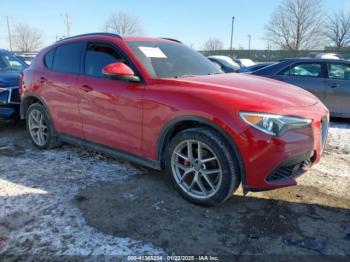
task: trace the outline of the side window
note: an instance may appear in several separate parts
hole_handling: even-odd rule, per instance
[[[113,48],[108,45],[99,43],[89,43],[86,51],[85,60],[85,67],[84,74],[90,76],[99,77],[103,77],[102,70],[105,66],[111,63],[120,62],[126,63],[124,58],[119,54]]]
[[[54,49],[50,51],[45,55],[44,59],[44,63],[47,68],[52,69],[52,66],[54,57],[55,49]]]
[[[322,67],[320,63],[301,63],[299,64],[293,65],[286,69],[280,72],[279,75],[291,76],[308,77],[321,77],[322,73]]]
[[[55,53],[53,63],[53,67],[52,65],[53,70],[63,72],[77,74],[80,72],[80,64],[81,50],[83,43],[79,42],[75,42],[75,43],[64,44],[64,45],[57,47]]]
[[[350,65],[345,64],[331,63],[329,64],[328,65],[328,74],[329,78],[333,79],[337,79],[350,80]]]

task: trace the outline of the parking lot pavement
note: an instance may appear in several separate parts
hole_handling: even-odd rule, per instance
[[[313,167],[312,171],[299,178],[299,186],[260,193],[250,193],[245,197],[239,192],[223,205],[215,208],[204,208],[192,205],[176,194],[163,174],[75,147],[67,145],[55,150],[39,151],[32,146],[21,125],[4,124],[0,126],[0,255],[6,258],[28,253],[44,256],[59,255],[122,255],[175,253],[180,254],[265,254],[350,255],[350,122],[338,121],[332,123],[327,147],[321,163]]]

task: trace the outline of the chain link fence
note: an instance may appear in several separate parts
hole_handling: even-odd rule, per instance
[[[335,53],[344,59],[350,59],[350,50],[343,51],[325,50],[304,50],[300,51],[278,50],[231,50],[233,51],[227,50],[219,50],[215,51],[199,51],[206,56],[213,55],[222,55],[229,56],[236,59],[243,58],[249,58],[254,61],[261,62],[276,62],[286,58],[299,57],[309,57],[314,54],[323,53]]]

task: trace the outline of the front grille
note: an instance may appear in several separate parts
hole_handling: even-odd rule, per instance
[[[11,95],[10,102],[15,103],[19,103],[20,101],[19,89],[17,88],[13,89],[12,90]]]
[[[265,179],[269,182],[274,182],[290,178],[301,174],[305,172],[309,167],[311,163],[312,162],[308,159],[296,164],[289,166],[285,166],[281,167],[276,170]]]
[[[8,104],[10,103],[15,104],[19,104],[20,102],[20,98],[19,91],[18,87],[8,87],[6,88],[0,88],[0,104]]]
[[[10,90],[1,88],[0,91],[0,104],[6,104],[8,103],[9,91]]]
[[[328,119],[327,117],[323,117],[321,121],[321,150],[323,150],[327,137],[328,127]]]

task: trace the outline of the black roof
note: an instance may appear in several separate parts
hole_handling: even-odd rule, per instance
[[[80,37],[89,36],[111,36],[116,37],[122,39],[123,39],[122,36],[119,35],[114,33],[102,32],[98,32],[94,33],[90,33],[77,35],[61,39],[55,42],[59,42],[63,41]],[[161,37],[161,39],[163,39],[179,43],[183,44],[182,43],[182,42],[176,39],[171,38]]]
[[[161,37],[161,39],[163,39],[175,42],[182,44],[182,42],[176,39],[164,37]]]
[[[120,35],[112,33],[104,32],[98,32],[94,33],[90,33],[77,35],[61,39],[56,42],[59,42],[67,40],[76,38],[80,37],[89,36],[111,36],[116,37],[122,39],[122,37]]]

